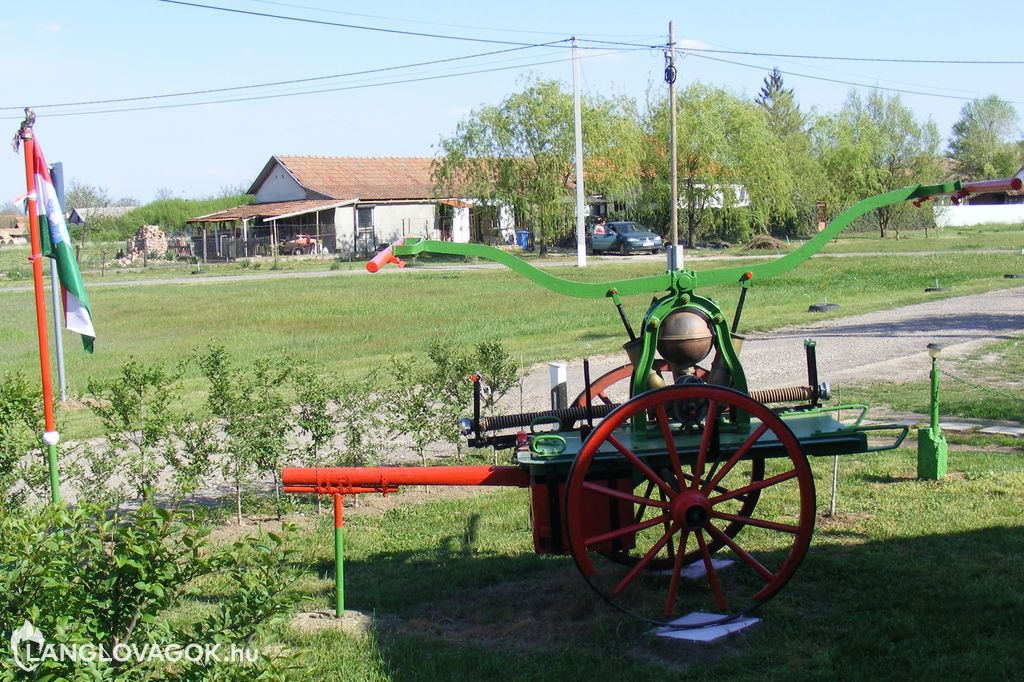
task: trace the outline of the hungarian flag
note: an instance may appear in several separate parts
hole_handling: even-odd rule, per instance
[[[66,222],[45,160],[37,141],[35,151],[35,166],[36,204],[42,248],[42,254],[52,259],[52,265],[56,267],[61,287],[66,328],[81,335],[85,350],[92,354],[95,337],[91,310],[78,267],[73,254]]]

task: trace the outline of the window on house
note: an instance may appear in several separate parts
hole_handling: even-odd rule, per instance
[[[357,227],[361,229],[373,228],[373,206],[367,207],[359,207],[357,210]]]

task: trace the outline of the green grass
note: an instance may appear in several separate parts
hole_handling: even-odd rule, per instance
[[[784,590],[757,613],[764,623],[744,634],[713,645],[688,645],[649,638],[646,626],[607,607],[586,587],[569,558],[535,556],[532,552],[527,494],[520,490],[500,490],[467,499],[444,499],[378,512],[349,510],[346,516],[346,591],[348,608],[376,614],[378,627],[365,637],[333,630],[287,634],[287,643],[300,660],[297,677],[354,680],[458,680],[485,677],[504,680],[631,679],[656,676],[684,680],[749,680],[754,670],[758,679],[1008,679],[1024,666],[1024,651],[1018,646],[1019,624],[1024,616],[1024,593],[1008,577],[1024,559],[1024,456],[1020,447],[992,453],[969,444],[950,453],[950,477],[940,482],[916,481],[914,450],[841,458],[837,518],[819,518],[814,542],[798,572]],[[289,541],[305,577],[300,584],[306,611],[332,609],[332,528],[327,518],[299,530]],[[828,507],[831,459],[814,460],[819,511]],[[469,525],[475,525],[474,542],[467,542]]]
[[[525,363],[616,353],[626,337],[613,307],[607,301],[572,300],[544,290],[503,269],[398,272],[314,278],[268,278],[143,286],[99,286],[89,289],[98,337],[95,355],[84,355],[72,334],[66,338],[67,373],[71,395],[83,395],[90,378],[111,378],[130,354],[149,362],[176,362],[213,343],[223,344],[239,358],[290,357],[294,363],[313,366],[340,379],[387,372],[392,358],[421,355],[432,337],[442,338],[466,347],[483,340],[500,339]],[[937,275],[950,290],[941,295],[967,294],[1019,284],[1001,275],[1019,264],[1020,256],[953,253],[935,256],[815,259],[782,276],[753,284],[743,315],[741,330],[762,330],[822,319],[807,313],[807,306],[824,298],[842,305],[841,314],[849,315],[937,298],[922,291]],[[0,293],[0,339],[5,351],[0,361],[0,374],[19,369],[29,375],[39,370],[31,291]],[[565,278],[605,281],[658,273],[664,266],[658,261],[602,261],[584,270],[564,266],[551,271]],[[61,428],[72,439],[98,434],[96,424],[86,410],[66,410]],[[184,377],[189,406],[202,403],[201,382],[194,366]],[[717,298],[728,315],[732,313],[738,291],[732,287],[719,287],[700,292]],[[632,297],[624,305],[635,326],[648,303],[646,297]],[[715,263],[697,264],[702,270],[721,266]]]
[[[954,360],[939,356],[938,364],[940,371],[940,412],[943,418],[962,417],[1024,421],[1024,385],[1020,382],[1024,372],[1024,338],[1012,338],[988,344],[968,356]],[[844,388],[844,398],[876,404],[883,404],[897,410],[928,414],[930,410],[930,379],[910,382],[860,382]]]
[[[879,238],[877,231],[859,232],[845,232],[823,249],[823,253],[898,252],[958,251],[963,250],[1000,250],[1015,251],[1019,254],[1024,247],[1024,225],[991,225],[951,228],[929,229],[926,236],[924,230],[901,230],[899,240],[892,229],[885,239]]]
[[[958,436],[951,439],[950,476],[939,482],[916,482],[914,449],[841,459],[838,518],[820,519],[811,550],[791,583],[758,614],[765,622],[744,634],[707,647],[652,640],[645,626],[605,606],[582,582],[570,558],[533,555],[526,491],[501,490],[466,499],[441,499],[375,513],[372,507],[346,513],[346,588],[349,607],[378,614],[377,629],[363,637],[330,629],[311,633],[287,630],[284,642],[295,655],[295,679],[393,680],[498,679],[540,680],[705,679],[1009,679],[1024,667],[1018,632],[1024,616],[1024,595],[1013,579],[1024,559],[1024,455],[1019,440]],[[74,338],[67,339],[71,392],[81,394],[89,377],[111,378],[130,353],[148,362],[183,359],[208,343],[223,343],[240,358],[288,356],[340,378],[388,372],[390,357],[421,354],[432,335],[463,345],[500,338],[525,362],[616,352],[625,335],[608,301],[573,301],[542,290],[504,270],[466,270],[296,279],[255,279],[201,283],[97,287],[90,289],[99,335],[95,356],[85,356]],[[938,275],[952,296],[1015,285],[1001,274],[1023,270],[1020,254],[971,255],[960,244],[937,256],[818,258],[779,278],[755,283],[747,300],[742,329],[764,329],[821,319],[805,311],[825,294],[851,315],[936,298],[922,291]],[[332,528],[327,518],[305,524],[288,539],[303,577],[298,584],[307,611],[332,608]],[[38,372],[31,293],[0,291],[0,371]],[[995,387],[1001,379],[1024,372],[1022,355],[1011,339],[949,369]],[[558,276],[601,281],[659,273],[662,261],[626,262],[608,257],[585,271],[558,267]],[[65,411],[60,430],[72,438],[99,433],[87,409]],[[831,459],[814,460],[819,510],[827,508]],[[194,368],[185,375],[188,407],[202,402],[201,383]],[[707,292],[731,315],[737,291],[724,287]],[[909,409],[918,409],[922,386],[898,387]],[[635,325],[648,301],[639,296],[625,303]],[[174,617],[192,619],[209,607],[196,601]],[[899,407],[898,393],[862,395]],[[226,275],[244,272],[233,264],[216,270]],[[969,413],[987,409],[984,403],[957,408]],[[701,270],[722,266],[695,262]]]

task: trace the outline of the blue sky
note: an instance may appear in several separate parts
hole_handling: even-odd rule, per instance
[[[574,34],[589,42],[582,65],[583,89],[608,95],[662,96],[663,51],[642,47],[666,43],[669,19],[682,47],[809,55],[946,60],[1022,60],[1018,24],[1008,12],[972,13],[964,2],[609,2],[391,2],[330,2],[326,0],[194,0],[201,4],[398,31],[473,38],[476,42],[296,22],[144,0],[120,1],[46,0],[23,4],[0,19],[0,117],[12,136],[21,118],[21,107],[150,96],[328,76],[389,67],[405,67],[390,71],[263,88],[119,103],[37,108],[36,131],[49,162],[63,161],[67,178],[106,188],[114,197],[129,196],[148,202],[159,189],[190,198],[251,182],[271,154],[378,156],[431,155],[440,136],[452,134],[459,119],[481,104],[498,103],[530,74],[572,82],[568,50],[558,44],[466,59],[470,55],[563,40]],[[852,86],[804,77],[810,76],[947,96],[900,95],[921,119],[932,117],[945,137],[967,99],[994,94],[1013,102],[1024,102],[1019,73],[1024,65],[943,65],[829,61],[703,52],[689,54],[679,61],[680,84],[704,81],[753,97],[769,69],[778,66],[804,109],[836,110]],[[24,162],[11,152],[0,168],[0,201],[24,193]],[[197,106],[105,113],[84,112],[198,102]],[[306,94],[231,102],[214,101],[290,93]],[[453,58],[457,61],[419,67],[410,64]],[[402,83],[394,82],[445,75],[453,77]]]

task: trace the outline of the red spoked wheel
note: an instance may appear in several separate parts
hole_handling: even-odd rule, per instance
[[[630,381],[634,367],[630,362],[609,371],[591,383],[590,390],[592,403],[614,404],[615,400],[609,397],[608,391],[621,383]],[[755,489],[739,498],[742,505],[735,513],[740,516],[750,516],[757,503],[760,490]],[[601,553],[611,560],[626,565],[634,565],[639,558],[632,554],[616,549],[610,549]],[[669,556],[650,560],[647,570],[663,570],[672,566],[674,562],[673,548],[669,547]],[[752,460],[750,482],[763,481],[764,467],[764,460]],[[656,358],[652,369],[661,376],[672,371],[670,364],[662,358]],[[647,514],[651,505],[637,504],[634,509],[635,523],[640,523]],[[649,498],[653,495],[664,499],[664,495],[651,482],[642,493],[642,497]],[[743,525],[736,521],[723,529],[724,534],[731,538],[742,529]],[[586,404],[586,388],[573,401],[572,406],[583,408]],[[708,372],[703,367],[696,367],[695,377],[703,380]],[[709,546],[709,551],[713,553],[722,547],[723,543],[716,539]],[[690,556],[685,559],[687,562],[695,560],[697,556]]]
[[[624,611],[651,622],[666,624],[684,613],[701,610],[722,613],[721,622],[752,610],[776,594],[796,571],[810,543],[815,517],[815,492],[810,468],[795,436],[773,411],[742,393],[719,386],[689,385],[663,388],[634,398],[606,417],[589,436],[570,471],[566,489],[565,513],[569,544],[580,573],[603,598]],[[635,512],[627,523],[597,531],[588,516],[595,509],[594,498],[628,502]],[[708,415],[696,435],[673,420],[673,404],[681,401],[706,401]],[[630,424],[636,415],[646,419],[646,434],[634,437]],[[750,430],[735,426],[743,413],[750,417]],[[632,493],[608,481],[632,480]],[[609,542],[625,547],[608,555]],[[732,561],[727,568],[715,560]]]
[[[608,396],[608,390],[622,382],[628,382],[632,375],[633,366],[630,362],[609,371],[592,382],[589,390],[593,404],[601,403],[609,406],[617,401]],[[654,360],[653,370],[660,375],[672,371],[669,364],[666,360],[658,358]],[[585,389],[572,401],[571,406],[582,408],[586,406],[587,389]],[[626,393],[628,397],[628,388]]]

